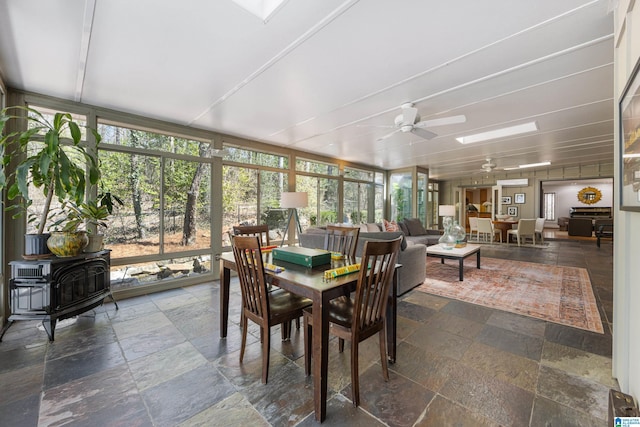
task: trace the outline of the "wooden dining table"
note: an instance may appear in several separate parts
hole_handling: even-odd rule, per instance
[[[283,272],[276,273],[265,270],[269,277],[271,284],[312,300],[313,324],[321,327],[313,327],[312,340],[313,374],[314,392],[314,404],[315,420],[322,422],[326,417],[326,409],[328,382],[328,359],[329,325],[328,309],[330,300],[355,290],[359,273],[357,272],[326,280],[323,273],[328,269],[344,266],[345,261],[334,261],[330,264],[309,268],[278,260],[272,260],[270,254],[265,256],[265,262],[272,263],[285,268]],[[231,270],[236,271],[235,259],[232,252],[226,252],[219,256],[221,262],[220,275],[220,336],[224,339],[227,335],[229,307],[229,298]],[[396,357],[396,340],[397,326],[396,322],[397,302],[397,269],[401,265],[397,265],[395,270],[387,307],[387,344],[389,363],[395,363]]]
[[[493,222],[495,229],[499,229],[501,232],[502,238],[502,242],[504,242],[508,243],[508,230],[511,229],[514,224],[518,224],[518,220],[494,220]]]

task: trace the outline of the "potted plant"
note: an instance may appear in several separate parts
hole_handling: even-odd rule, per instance
[[[52,203],[54,197],[64,206],[72,203],[79,205],[83,202],[87,183],[95,185],[101,177],[97,157],[81,143],[81,135],[80,125],[75,121],[70,113],[55,113],[52,120],[48,120],[43,114],[32,108],[20,106],[6,108],[0,111],[0,146],[4,153],[0,175],[0,190],[7,188],[7,199],[15,202],[6,208],[17,212],[13,217],[26,213],[33,203],[33,199],[29,192],[30,185],[41,191],[44,198],[43,206],[40,212],[29,216],[29,221],[37,227],[36,238],[41,241],[46,238],[47,223],[53,220]],[[29,129],[2,135],[9,120],[19,119],[17,116],[9,114],[10,110],[25,111]],[[25,243],[25,256],[36,256],[45,251],[41,246]],[[10,160],[15,156],[20,156],[21,160],[10,174],[6,175]],[[94,134],[97,144],[102,139],[95,130],[87,127]]]
[[[99,231],[101,228],[106,229],[109,215],[113,213],[114,204],[123,205],[123,201],[118,197],[109,192],[103,192],[94,200],[89,200],[78,205],[72,204],[69,205],[67,221],[63,229],[75,229],[82,224],[87,225],[88,237],[88,243],[83,252],[96,252],[103,249],[103,241],[104,235]]]

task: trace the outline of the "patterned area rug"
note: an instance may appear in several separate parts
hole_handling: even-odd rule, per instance
[[[421,291],[441,296],[536,318],[603,334],[603,327],[591,285],[587,270],[582,268],[566,267],[491,258],[481,258],[481,269],[476,269],[476,256],[465,259],[464,282],[458,281],[458,261],[445,260],[445,264],[441,264],[440,259],[427,257],[427,278],[424,283],[416,288]]]

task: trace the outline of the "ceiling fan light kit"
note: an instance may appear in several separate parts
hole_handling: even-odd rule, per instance
[[[456,140],[462,144],[467,144],[486,141],[505,137],[518,135],[526,133],[533,132],[538,130],[537,123],[534,121],[512,126],[474,134],[456,138]]]
[[[399,132],[408,133],[412,133],[423,139],[429,140],[437,136],[437,134],[424,128],[439,126],[462,123],[466,121],[465,115],[460,115],[429,120],[421,121],[417,108],[413,107],[413,103],[405,103],[401,105],[402,113],[396,116],[394,120],[394,124],[395,130],[379,138],[378,141],[384,140]]]

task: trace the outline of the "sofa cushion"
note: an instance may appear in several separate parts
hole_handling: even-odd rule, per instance
[[[404,222],[408,232],[407,234],[411,236],[416,236],[423,235],[427,234],[427,232],[420,220],[416,218],[409,219],[405,219]]]
[[[399,224],[398,225],[405,236],[408,236],[409,234],[405,221],[401,221],[397,223]]]
[[[393,232],[385,232],[379,231],[377,232],[373,232],[361,233],[359,237],[359,246],[361,241],[368,240],[378,240],[387,241],[395,239],[401,236],[403,237],[401,244],[401,249],[402,251],[406,249],[407,245],[406,239],[401,231]]]
[[[376,223],[367,223],[367,232],[378,232],[382,231],[380,225],[379,225]]]

